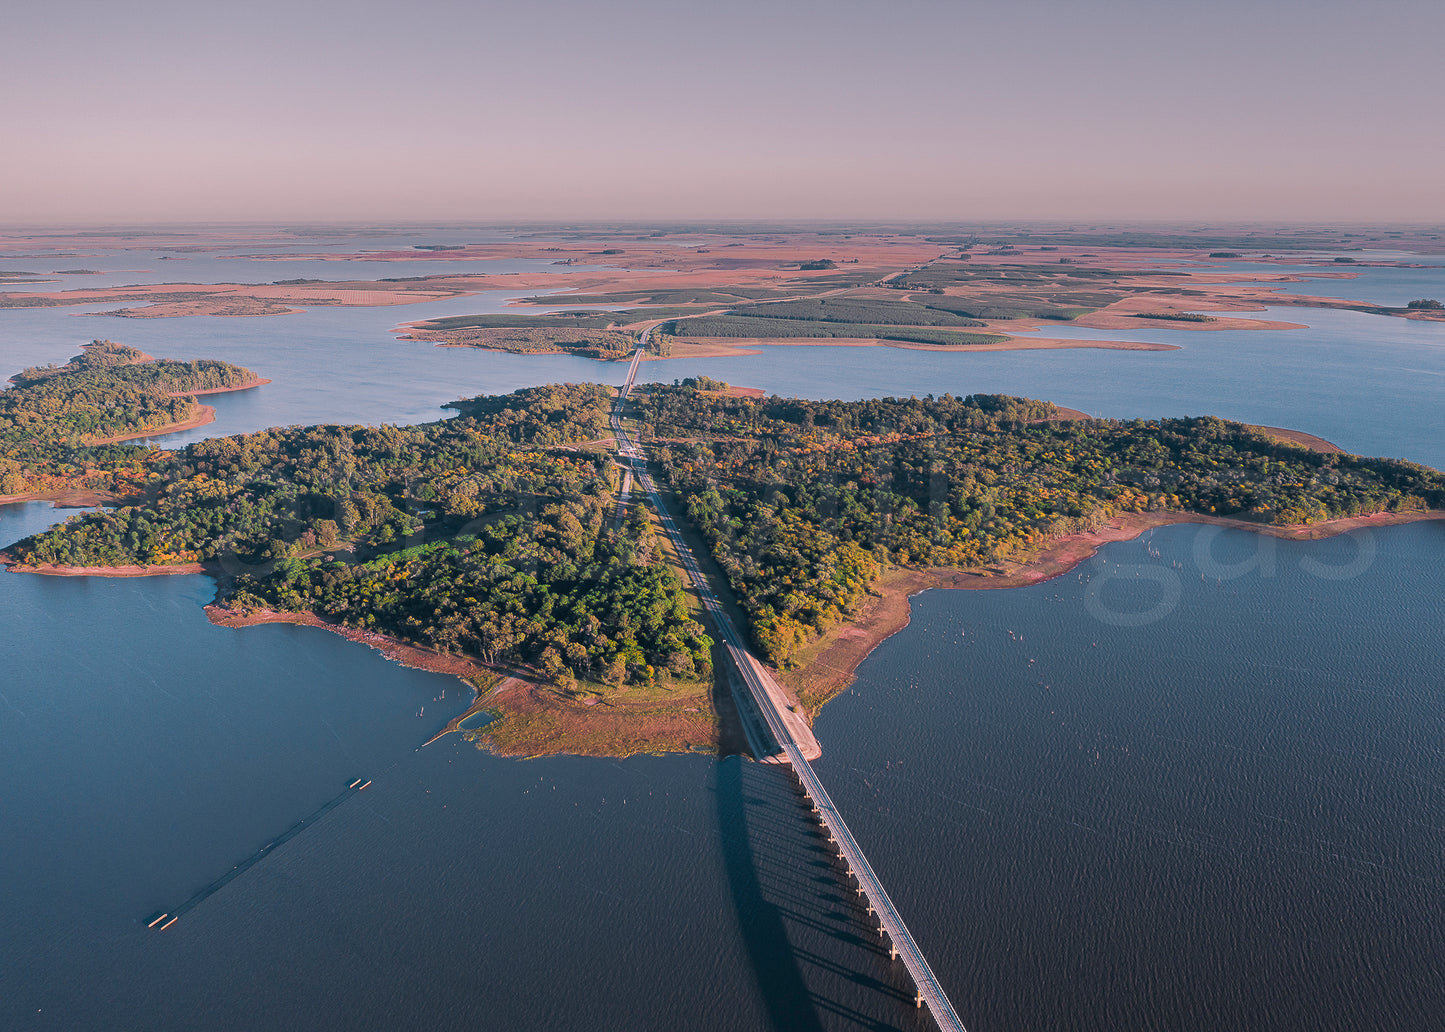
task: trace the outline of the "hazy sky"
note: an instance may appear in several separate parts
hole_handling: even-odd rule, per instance
[[[44,2],[7,4],[0,22],[0,223],[218,219],[1063,218],[1346,219],[1445,222],[1445,1],[1431,0],[1008,2],[655,2],[647,0],[248,2]]]

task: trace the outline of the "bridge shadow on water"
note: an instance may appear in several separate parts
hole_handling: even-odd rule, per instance
[[[843,1029],[898,1030],[932,1029],[932,1019],[914,1007],[912,985],[901,961],[894,961],[817,826],[787,767],[746,762],[734,755],[716,764],[716,808],[727,876],[744,946],[773,1029],[803,1032]]]

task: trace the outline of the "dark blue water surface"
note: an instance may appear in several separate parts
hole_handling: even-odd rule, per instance
[[[200,608],[215,591],[208,578],[58,579],[5,573],[0,578],[0,1021],[4,1029],[926,1028],[779,771],[732,757],[500,760],[451,737],[417,748],[470,700],[457,680],[396,667],[371,650],[311,628],[213,628]],[[913,622],[863,663],[857,684],[819,715],[820,772],[971,1029],[1438,1030],[1445,1003],[1440,878],[1445,862],[1445,690],[1437,653],[1445,623],[1445,523],[1424,523],[1302,544],[1184,525],[1111,547],[1059,580],[1014,591],[928,592],[914,600]],[[1185,347],[1170,353],[1086,351],[947,355],[891,349],[769,348],[756,357],[649,363],[655,380],[698,372],[811,397],[1006,390],[1118,416],[1208,412],[1321,433],[1350,448],[1445,465],[1438,425],[1445,328],[1348,313],[1283,310],[1310,331],[1139,334]],[[197,435],[316,420],[420,421],[455,397],[562,379],[621,379],[619,365],[442,349],[393,339],[399,320],[500,308],[502,294],[439,304],[240,320],[88,320],[63,309],[0,312],[0,354],[9,368],[66,358],[82,340],[107,335],[166,357],[225,357],[276,381],[246,394],[215,396],[220,419]],[[159,933],[145,928],[333,799],[357,776],[373,780]],[[0,508],[0,543],[12,541],[66,514],[37,503]],[[100,258],[67,258],[53,268],[99,268]]]
[[[971,1029],[1432,1029],[1445,1011],[1445,944],[1440,881],[1445,848],[1445,683],[1438,656],[1445,625],[1445,523],[1429,523],[1298,544],[1190,525],[1156,531],[1143,541],[1112,545],[1071,574],[1031,588],[998,592],[928,592],[914,600],[912,624],[873,653],[850,692],[825,708],[815,725],[826,751],[817,768],[940,969]]]

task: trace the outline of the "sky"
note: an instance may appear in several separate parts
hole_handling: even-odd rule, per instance
[[[756,0],[704,3],[621,0],[255,2],[49,0],[8,6],[0,22],[0,224],[314,220],[1017,219],[1154,219],[1445,223],[1444,6],[1439,0],[1192,2]]]

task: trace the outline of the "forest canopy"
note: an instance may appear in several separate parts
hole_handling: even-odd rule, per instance
[[[615,684],[711,676],[710,639],[692,617],[676,571],[664,561],[650,521],[643,514],[615,526],[614,468],[606,451],[585,447],[607,433],[612,391],[598,384],[541,387],[453,403],[460,417],[412,427],[323,426],[282,428],[195,443],[155,461],[144,495],[115,509],[80,515],[9,549],[21,563],[72,566],[158,565],[215,562],[235,576],[223,586],[224,601],[233,608],[315,613],[350,627],[370,629],[446,651],[469,653],[493,664],[525,664],[562,685],[585,679]]]
[[[244,386],[258,381],[256,375],[245,368],[214,360],[181,361],[156,360],[136,349],[97,339],[65,365],[26,368],[11,379],[15,386],[0,392],[0,496],[42,490],[60,483],[73,483],[77,474],[90,473],[85,485],[113,489],[130,477],[145,477],[145,461],[138,448],[107,452],[85,447],[97,441],[135,436],[192,419],[199,407],[192,393]]]
[[[641,420],[652,434],[649,451],[708,544],[749,617],[755,642],[768,659],[783,663],[814,636],[843,621],[884,566],[986,568],[1003,560],[1025,558],[1052,538],[1096,527],[1120,513],[1167,510],[1231,516],[1268,525],[1305,524],[1344,516],[1445,507],[1445,475],[1409,462],[1317,453],[1217,418],[1059,421],[1049,403],[993,395],[840,401],[729,397],[682,385],[655,388],[640,402]]]

